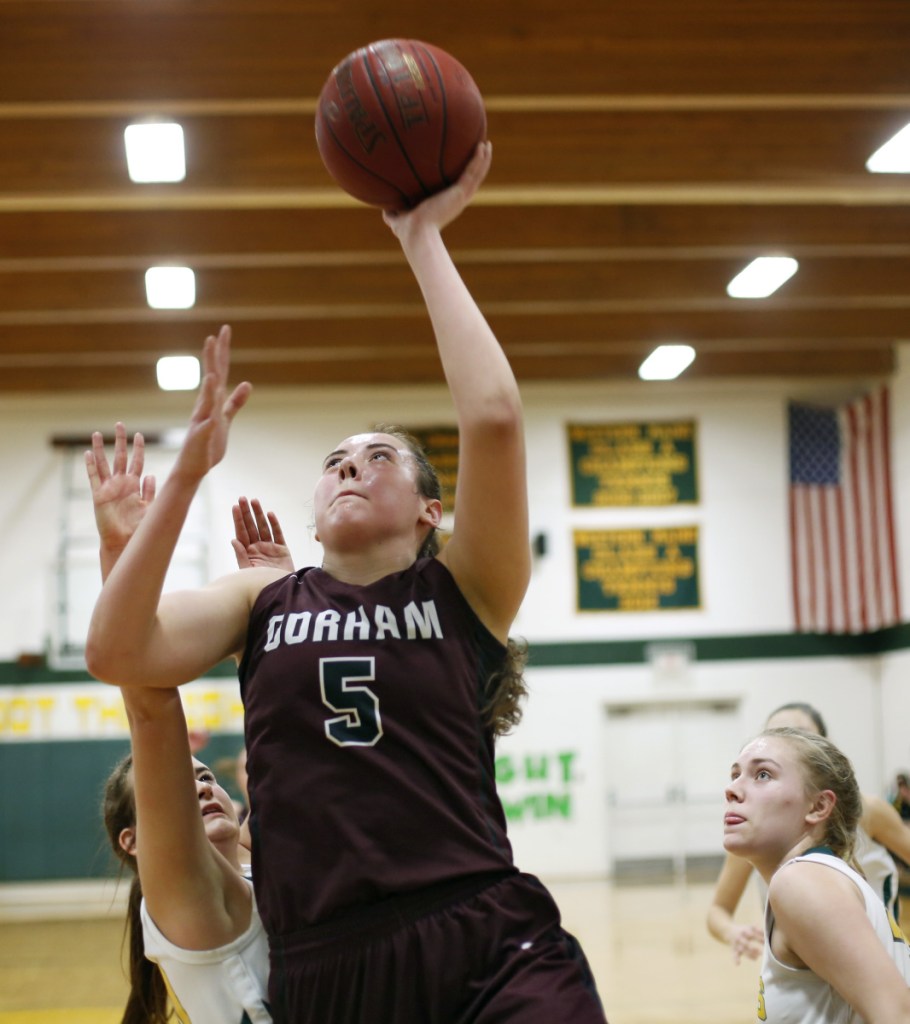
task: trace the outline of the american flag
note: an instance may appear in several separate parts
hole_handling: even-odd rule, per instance
[[[884,388],[836,410],[792,403],[789,408],[791,556],[794,612],[797,632],[864,633],[898,623],[900,614],[890,470],[889,390]]]

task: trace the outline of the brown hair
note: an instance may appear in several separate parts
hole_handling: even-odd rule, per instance
[[[488,678],[485,690],[487,699],[482,709],[484,721],[496,737],[509,733],[519,722],[522,714],[521,702],[527,693],[523,672],[527,659],[527,642],[509,638],[502,666]],[[426,450],[415,436],[399,425],[378,424],[374,428],[376,432],[388,434],[405,444],[418,466],[417,489],[423,497],[440,500],[442,492],[438,474],[429,459]],[[436,527],[430,529],[417,554],[418,558],[433,557],[439,553],[441,545]]]
[[[806,792],[811,795],[828,789],[835,794],[835,805],[825,824],[824,843],[838,856],[847,861],[852,860],[856,836],[856,831],[863,812],[862,797],[851,762],[832,742],[822,735],[788,727],[768,729],[761,735],[777,736],[787,740],[796,750],[803,770]]]
[[[519,723],[522,715],[521,701],[527,696],[527,686],[524,680],[523,672],[527,659],[528,646],[525,640],[509,637],[507,645],[507,650],[500,668],[491,674],[487,681],[486,690],[487,700],[482,709],[485,724],[492,730],[494,737],[506,735]]]
[[[135,857],[129,854],[121,847],[119,838],[123,829],[136,827],[136,812],[132,776],[132,757],[128,754],[116,764],[105,783],[102,801],[102,814],[111,848],[120,865],[133,873],[124,928],[124,942],[128,945],[130,991],[120,1024],[166,1024],[170,1017],[164,980],[156,964],[145,957],[140,911],[142,895]]]
[[[405,444],[418,466],[418,491],[421,496],[432,499],[441,500],[442,491],[437,472],[429,460],[427,453],[419,440],[405,429],[395,425],[379,424],[375,426],[375,432],[389,434]],[[438,554],[441,548],[437,528],[431,527],[417,554],[417,558],[432,557]]]
[[[814,724],[818,733],[825,738],[828,734],[826,724],[821,714],[813,705],[803,702],[789,702],[778,707],[768,715],[767,720],[768,721],[780,712],[791,711],[797,711],[806,715]]]

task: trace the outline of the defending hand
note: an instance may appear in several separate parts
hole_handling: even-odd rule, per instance
[[[103,435],[99,432],[92,433],[92,449],[85,452],[85,463],[91,490],[96,523],[102,547],[113,552],[122,550],[135,531],[155,496],[155,476],[142,476],[144,464],[144,439],[141,433],[134,434],[131,457],[128,461],[125,425],[119,421],[115,426],[115,438],[113,464],[109,464],[105,453]]]
[[[755,925],[736,926],[730,938],[730,943],[733,953],[734,963],[739,964],[744,956],[755,961],[762,954],[764,947],[764,934],[763,929]]]
[[[246,404],[252,389],[248,382],[239,383],[228,395],[227,382],[230,365],[231,328],[224,324],[217,335],[206,337],[202,357],[202,381],[196,403],[189,421],[187,434],[175,466],[175,471],[198,480],[222,460],[226,451],[229,430],[235,414]]]
[[[232,508],[235,536],[231,541],[239,568],[269,566],[293,572],[294,565],[277,516],[272,512],[265,514],[258,499],[249,500],[242,496]]]

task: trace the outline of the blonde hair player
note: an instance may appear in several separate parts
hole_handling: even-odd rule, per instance
[[[894,917],[899,920],[899,873],[891,852],[903,859],[910,858],[910,832],[892,806],[880,797],[863,793],[863,811],[857,830],[854,860]],[[761,955],[764,940],[762,927],[736,921],[735,914],[753,873],[752,865],[742,859],[727,852],[712,898],[707,917],[707,927],[712,936],[731,947],[734,962],[739,964],[743,956],[755,960]],[[819,711],[807,702],[790,702],[776,709],[768,718],[766,727],[794,727],[827,736],[826,725]],[[766,894],[764,883],[759,879],[763,907]]]
[[[860,1024],[909,1024],[910,1012],[910,951],[896,923],[865,879],[849,865],[863,803],[850,762],[828,739],[802,729],[769,729],[745,746],[731,768],[724,821],[724,847],[749,861],[769,886],[757,1018],[768,1024]]]

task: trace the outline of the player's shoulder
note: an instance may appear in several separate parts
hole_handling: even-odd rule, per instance
[[[209,589],[235,595],[241,595],[251,603],[255,601],[261,592],[268,587],[288,577],[288,571],[276,567],[264,566],[240,569],[219,578],[208,585]]]
[[[863,902],[862,894],[854,875],[838,857],[819,855],[810,857],[798,857],[785,862],[774,874],[769,885],[769,900],[776,914],[785,913],[789,909],[801,908],[804,912],[814,907],[820,911],[830,911],[832,904],[845,898],[854,901]]]

